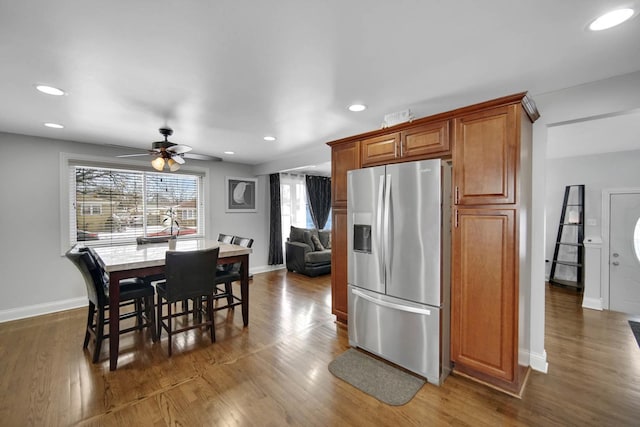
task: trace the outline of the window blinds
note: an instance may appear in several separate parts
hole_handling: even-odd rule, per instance
[[[202,176],[195,175],[159,173],[79,165],[71,165],[69,169],[70,173],[70,238],[72,243],[81,242],[104,244],[124,243],[135,240],[137,236],[180,235],[203,235],[204,204],[202,198]]]

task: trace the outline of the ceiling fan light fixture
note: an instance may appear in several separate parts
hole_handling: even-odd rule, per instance
[[[172,158],[170,158],[167,162],[169,169],[172,172],[178,171],[180,168],[180,164],[177,162]]]
[[[151,161],[151,164],[154,169],[158,171],[162,171],[164,167],[165,163],[165,160],[160,156],[157,157]]]

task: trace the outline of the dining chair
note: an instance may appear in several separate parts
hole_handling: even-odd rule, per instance
[[[86,286],[89,303],[86,328],[83,348],[87,349],[91,336],[96,341],[92,361],[97,364],[103,340],[109,338],[109,334],[104,334],[104,328],[110,321],[104,314],[109,312],[109,287],[108,276],[98,263],[96,256],[91,248],[76,245],[64,254],[81,272]],[[128,278],[120,281],[120,308],[135,305],[134,309],[120,314],[120,321],[131,318],[136,317],[136,325],[120,330],[120,334],[143,329],[148,327],[151,331],[152,341],[157,341],[155,312],[154,311],[154,288],[143,280],[139,278]]]
[[[234,236],[220,233],[218,236],[218,242],[227,243],[231,243]]]
[[[227,304],[223,306],[218,306],[213,309],[215,311],[234,307],[241,304],[242,299],[233,294],[232,283],[241,279],[240,274],[241,263],[234,263],[232,264],[226,264],[223,269],[218,269],[215,281],[215,290],[214,299],[217,300],[224,298],[227,300]],[[239,245],[250,249],[253,243],[253,239],[236,236],[233,236],[231,242],[233,244]],[[224,289],[219,286],[224,284]]]
[[[160,337],[164,327],[168,334],[168,356],[172,356],[172,335],[204,326],[208,326],[210,333],[211,343],[215,342],[215,331],[213,319],[213,292],[217,261],[219,253],[219,247],[207,249],[188,251],[167,251],[165,257],[165,280],[156,283],[156,290],[158,295],[157,314],[157,321],[158,337]],[[188,300],[200,301],[206,297],[206,315],[204,321],[201,315],[195,315],[195,310],[200,310],[201,304],[194,304],[192,310],[184,306],[181,312],[172,313],[172,303]],[[178,317],[184,317],[184,326],[178,329],[174,329],[174,319]],[[167,314],[163,316],[162,311],[165,304],[167,308]],[[188,318],[190,313],[194,315],[190,324]]]

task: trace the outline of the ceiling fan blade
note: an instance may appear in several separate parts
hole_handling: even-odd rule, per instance
[[[213,156],[200,154],[192,153],[187,153],[182,156],[185,158],[197,160],[212,161],[222,161],[222,158]]]
[[[131,154],[121,155],[115,156],[120,158],[131,157],[143,156],[147,156],[150,154],[148,153],[141,153],[137,154]]]
[[[178,155],[174,155],[170,157],[177,163],[180,164],[184,164],[185,162],[185,161],[182,156]]]
[[[185,153],[191,151],[192,149],[191,147],[184,145],[174,145],[172,146],[167,148],[166,150],[172,153],[179,154]]]

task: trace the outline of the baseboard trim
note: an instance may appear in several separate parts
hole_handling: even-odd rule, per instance
[[[4,310],[0,310],[0,323],[53,313],[87,306],[88,302],[87,297],[81,297],[64,300],[45,303],[22,307],[15,308]],[[285,268],[284,264],[278,265],[267,265],[250,268],[250,275],[278,270]]]
[[[583,301],[582,306],[584,308],[602,311],[603,310],[603,306],[602,299],[600,298],[593,298],[583,297]]]
[[[278,270],[281,269],[285,268],[285,264],[281,264],[277,265],[266,265],[255,267],[250,267],[250,275],[261,273]]]
[[[545,349],[541,355],[539,354],[530,353],[530,365],[532,369],[543,373],[547,373],[548,369],[547,354]]]
[[[518,355],[518,364],[521,366],[530,366],[530,354],[529,350],[524,350],[526,349],[519,348]]]
[[[39,304],[29,306],[10,309],[0,311],[0,323],[32,317],[87,306],[88,302],[87,297],[80,297],[70,299]]]

